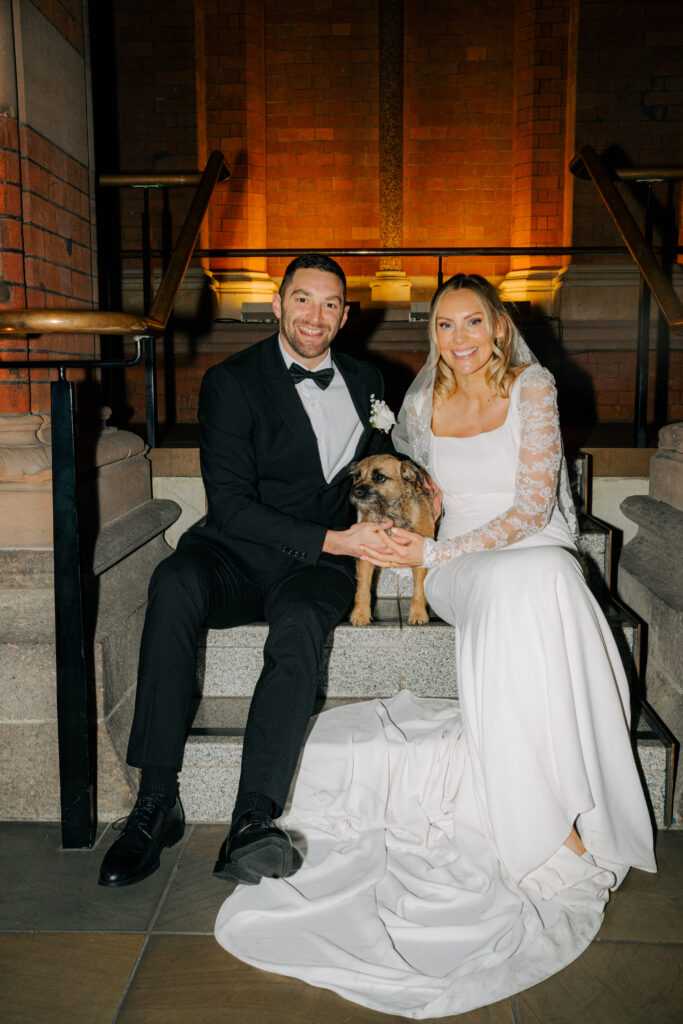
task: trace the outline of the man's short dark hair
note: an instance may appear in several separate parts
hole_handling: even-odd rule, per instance
[[[333,274],[341,281],[343,292],[343,301],[346,302],[346,277],[341,267],[333,258],[317,253],[308,253],[292,260],[286,269],[279,290],[279,295],[283,295],[296,271],[300,269],[314,269]]]

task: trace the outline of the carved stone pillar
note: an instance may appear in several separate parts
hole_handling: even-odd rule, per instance
[[[379,57],[379,192],[380,246],[400,248],[403,242],[403,24],[404,19],[403,0],[380,0],[379,19],[380,52]],[[410,302],[412,282],[408,280],[402,268],[402,261],[399,256],[381,257],[379,270],[370,284],[372,301],[388,305]]]

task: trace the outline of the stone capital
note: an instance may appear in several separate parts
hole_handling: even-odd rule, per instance
[[[559,268],[543,267],[541,268],[528,268],[509,271],[498,286],[500,298],[506,302],[528,301],[534,310],[542,312],[546,316],[554,315],[555,297],[561,281]]]
[[[667,425],[659,431],[657,452],[650,461],[650,480],[649,491],[651,497],[666,503],[679,511],[683,511],[683,422]]]
[[[53,537],[52,510],[52,453],[50,416],[38,414],[0,415],[0,549],[32,548],[47,549],[52,547]],[[83,431],[86,441],[76,450],[79,486],[79,516],[83,529],[93,531],[149,498],[151,494],[150,463],[145,457],[146,445],[138,435],[105,425],[112,410],[105,408],[100,412],[100,422]]]
[[[277,289],[277,285],[266,271],[237,269],[226,271],[214,271],[210,285],[216,297],[216,319],[242,319],[242,303],[269,303]]]
[[[392,306],[398,303],[410,303],[411,297],[412,281],[408,279],[404,271],[394,269],[378,270],[369,283],[372,302]]]

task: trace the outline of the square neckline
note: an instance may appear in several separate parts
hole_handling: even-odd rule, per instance
[[[507,425],[512,406],[513,393],[518,380],[522,377],[528,368],[535,364],[527,364],[514,379],[510,388],[509,398],[510,404],[508,407],[505,418],[499,426],[487,431],[482,431],[473,435],[438,435],[434,433],[431,425],[432,421],[430,416],[429,430],[432,438],[438,439],[470,440],[472,439],[493,434],[502,429]]]

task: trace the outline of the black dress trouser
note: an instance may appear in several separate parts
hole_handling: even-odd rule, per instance
[[[225,628],[265,619],[270,627],[264,649],[264,665],[253,694],[244,739],[240,793],[261,793],[283,808],[316,698],[320,661],[326,636],[349,609],[356,584],[345,571],[326,565],[296,567],[269,585],[248,583],[232,563],[228,551],[212,541],[189,537],[182,540],[177,551],[156,567],[150,583],[148,604],[141,644],[136,702],[127,758],[131,765],[153,764],[179,770],[182,765],[188,717],[195,688],[197,645],[203,628]]]

